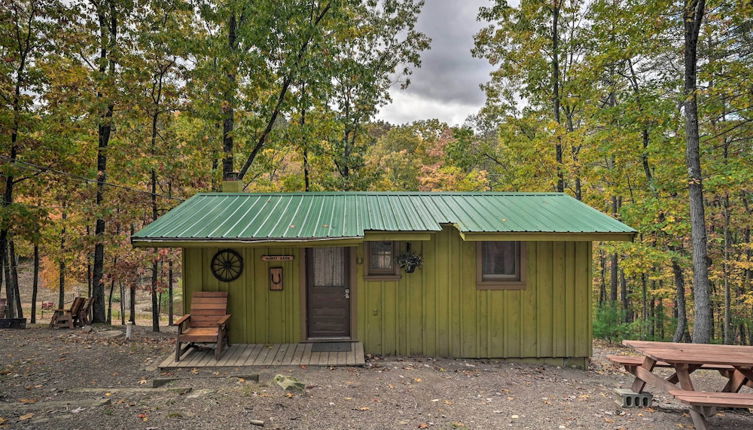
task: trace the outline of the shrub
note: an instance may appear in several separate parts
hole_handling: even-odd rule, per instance
[[[624,312],[619,308],[617,304],[613,303],[603,305],[597,308],[593,324],[593,333],[596,338],[604,339],[611,343],[619,342],[629,336],[632,327],[630,323],[624,323]]]

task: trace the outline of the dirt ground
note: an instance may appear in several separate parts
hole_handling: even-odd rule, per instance
[[[187,428],[238,429],[257,428],[251,420],[263,421],[264,428],[297,429],[471,428],[572,429],[664,429],[693,428],[685,408],[659,392],[651,409],[621,409],[614,388],[630,385],[631,379],[623,371],[605,361],[604,356],[620,348],[596,345],[594,360],[589,370],[506,363],[486,360],[461,360],[414,358],[372,358],[364,368],[271,367],[236,369],[157,371],[157,365],[172,349],[170,333],[154,334],[139,327],[135,341],[126,341],[109,327],[96,327],[94,332],[40,329],[0,330],[0,428],[38,429],[57,428],[82,429],[182,429]],[[753,428],[753,414],[726,412],[711,419],[712,428]],[[292,375],[308,385],[303,393],[286,393],[271,381],[276,374]],[[721,387],[724,382],[718,374],[706,371],[694,373],[696,385],[710,389]],[[180,378],[164,387],[190,387],[190,393],[150,389],[153,377]],[[69,400],[68,406],[44,406],[46,402]],[[113,388],[137,388],[143,392],[118,391]],[[98,392],[80,392],[80,388],[103,388]],[[94,406],[92,401],[103,401],[109,404]],[[251,377],[259,374],[259,383]]]

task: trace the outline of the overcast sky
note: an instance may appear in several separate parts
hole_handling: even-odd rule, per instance
[[[473,45],[473,35],[483,26],[476,19],[479,6],[491,3],[487,0],[427,0],[416,27],[432,39],[430,50],[424,52],[422,56],[422,65],[411,77],[411,84],[407,90],[401,90],[398,85],[391,90],[392,103],[382,108],[377,118],[394,123],[403,123],[421,119],[437,118],[452,125],[462,124],[466,117],[477,112],[484,102],[484,96],[478,85],[487,81],[492,68],[486,61],[472,57],[470,52]]]

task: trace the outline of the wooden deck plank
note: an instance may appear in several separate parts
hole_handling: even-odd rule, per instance
[[[300,365],[304,350],[305,350],[305,346],[306,345],[298,343],[300,344],[296,344],[295,352],[291,360],[291,364],[294,365]]]
[[[312,348],[313,344],[311,343],[307,343],[304,350],[301,363],[303,365],[311,365],[312,355]]]
[[[247,354],[252,347],[252,345],[244,344],[246,345],[238,345],[243,347],[240,353],[236,356],[234,361],[230,364],[233,366],[238,366],[242,365]]]
[[[268,354],[265,358],[262,364],[265,365],[273,365],[275,358],[279,352],[282,347],[282,344],[274,344],[270,349]]]
[[[285,354],[282,360],[282,363],[286,365],[291,365],[292,363],[292,358],[294,354],[297,347],[297,344],[289,344],[285,346],[287,347],[287,349]]]
[[[291,345],[289,344],[280,344],[279,350],[277,352],[275,357],[273,358],[272,363],[274,365],[279,365],[286,364],[284,359]]]
[[[162,361],[158,367],[163,368],[174,367],[175,362],[174,361],[174,354],[171,354]]]
[[[361,365],[365,364],[365,358],[363,344],[362,342],[357,342],[356,344],[356,348],[355,365]]]
[[[247,346],[248,345],[242,345],[238,344],[230,347],[230,348],[226,355],[222,359],[225,366],[235,366],[239,359],[241,357]]]
[[[230,361],[232,361],[234,356],[236,355],[241,348],[237,347],[238,346],[233,346],[223,351],[223,355],[221,356],[219,360],[216,360],[215,364],[221,367],[228,366]]]
[[[256,364],[256,360],[262,352],[264,349],[264,345],[258,344],[259,343],[255,344],[253,348],[243,364],[245,366],[253,366]]]
[[[205,359],[204,351],[199,350],[193,347],[187,356],[187,360],[185,360],[184,367],[195,367],[199,365],[201,361]]]
[[[344,352],[312,352],[313,343],[280,344],[269,345],[261,344],[236,344],[229,348],[220,360],[215,360],[213,351],[193,348],[189,349],[178,363],[174,359],[174,354],[170,354],[160,362],[159,368],[202,368],[225,367],[264,366],[272,365],[277,366],[299,365],[324,366],[356,366],[364,364],[363,343],[354,341],[350,351]]]
[[[283,346],[280,344],[274,344],[265,358],[262,364],[265,365],[272,365],[273,362],[277,354]]]
[[[265,345],[263,352],[259,356],[256,361],[256,365],[268,365],[271,361],[275,354],[279,348],[279,345]]]
[[[261,347],[261,345],[256,344],[252,344],[247,346],[247,348],[241,358],[239,362],[238,366],[244,366],[249,365],[249,362],[255,353],[257,355]]]
[[[265,358],[269,352],[272,346],[268,345],[262,345],[262,347],[259,353],[254,358],[252,365],[253,365],[257,366],[262,364]]]
[[[213,358],[209,350],[197,350],[194,354],[198,355],[196,362],[194,365],[196,367],[207,367],[210,363]]]

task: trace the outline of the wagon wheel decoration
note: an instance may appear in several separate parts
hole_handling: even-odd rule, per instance
[[[243,263],[242,258],[238,252],[230,249],[224,249],[226,250],[221,250],[214,255],[211,262],[211,269],[214,276],[219,280],[225,282],[230,282],[237,279],[241,274],[243,267]]]

